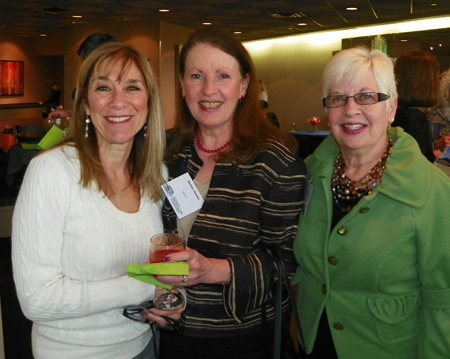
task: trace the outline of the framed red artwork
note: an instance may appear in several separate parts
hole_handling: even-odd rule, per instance
[[[16,61],[0,60],[0,96],[20,96],[24,94],[24,61]]]

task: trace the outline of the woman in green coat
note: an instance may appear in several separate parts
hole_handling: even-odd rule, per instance
[[[327,110],[331,134],[307,161],[308,178],[314,188],[299,223],[299,229],[294,248],[299,268],[292,282],[298,285],[298,306],[308,358],[371,359],[442,359],[450,357],[450,221],[448,217],[450,201],[450,179],[423,156],[415,140],[400,128],[390,128],[397,106],[397,98],[392,61],[382,53],[361,47],[338,52],[331,60],[323,73],[323,103]]]

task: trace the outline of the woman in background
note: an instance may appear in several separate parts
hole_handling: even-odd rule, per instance
[[[443,75],[440,82],[440,88],[438,100],[438,104],[434,110],[427,116],[430,123],[431,134],[433,143],[433,150],[436,151],[437,157],[448,147],[450,146],[450,72],[446,71]]]
[[[439,85],[440,65],[438,59],[433,55],[429,53],[420,51],[410,51],[403,54],[397,59],[394,69],[397,83],[398,93],[398,107],[392,127],[398,126],[401,127],[415,139],[418,143],[422,153],[430,162],[434,162],[435,158],[433,151],[428,119],[427,114],[430,109],[436,105],[438,93]]]
[[[37,359],[59,358],[134,359],[154,359],[155,340],[149,325],[128,319],[122,313],[125,306],[151,300],[155,294],[155,286],[127,277],[126,269],[130,263],[143,264],[148,262],[150,236],[163,231],[161,217],[162,195],[160,186],[168,175],[162,161],[165,143],[164,125],[156,82],[147,58],[131,47],[118,43],[111,43],[98,48],[83,63],[78,77],[77,92],[68,136],[61,145],[47,151],[32,160],[25,175],[15,207],[12,234],[12,255],[15,285],[23,312],[33,322],[32,337],[33,356]],[[166,311],[151,309],[146,318],[161,325],[167,324],[162,314],[178,319],[182,310]]]
[[[307,207],[299,222],[299,230],[294,245],[295,256],[299,265],[293,283],[298,285],[298,301],[297,305],[308,355],[312,359],[353,359],[357,358],[382,359],[445,359],[449,357],[450,339],[450,251],[448,209],[450,201],[450,179],[422,155],[416,141],[399,127],[390,128],[397,108],[397,94],[392,61],[380,51],[363,48],[352,48],[338,53],[330,60],[323,73],[323,103],[326,108],[331,134],[307,160],[307,177],[314,187]]]

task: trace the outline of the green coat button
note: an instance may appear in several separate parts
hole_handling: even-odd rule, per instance
[[[339,229],[338,227],[337,233],[342,236],[347,234],[348,232],[348,231],[347,227],[343,226],[342,225]]]
[[[338,261],[336,257],[332,256],[331,255],[328,259],[328,262],[332,265],[337,265],[338,263]]]
[[[333,323],[333,328],[337,330],[343,330],[344,328],[342,324],[340,323],[335,323],[334,325]]]
[[[361,211],[358,211],[362,214],[363,214],[367,213],[370,209],[366,207],[359,210]]]

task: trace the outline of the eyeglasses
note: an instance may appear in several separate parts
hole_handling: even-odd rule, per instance
[[[153,301],[149,301],[139,304],[141,305],[131,305],[124,307],[122,314],[126,317],[132,320],[137,321],[141,323],[147,323],[152,324],[147,319],[144,314],[147,310],[154,307]],[[168,325],[159,328],[163,329],[168,330],[178,331],[183,328],[183,323],[166,316],[160,316],[167,321]]]
[[[390,96],[382,93],[370,92],[365,92],[363,93],[358,93],[352,96],[340,95],[334,95],[326,97],[322,99],[323,106],[329,108],[341,107],[347,104],[349,98],[353,98],[357,104],[362,105],[369,105],[384,101],[390,98]]]
[[[132,305],[126,306],[123,310],[123,315],[129,319],[143,323],[147,323],[149,321],[144,317],[144,312],[148,309],[154,307],[152,300],[147,302],[142,303],[139,305]]]

